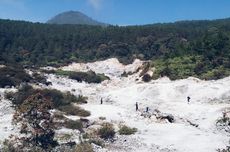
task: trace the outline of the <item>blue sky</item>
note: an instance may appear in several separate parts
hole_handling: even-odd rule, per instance
[[[52,17],[57,14],[65,11],[72,10],[80,11],[93,18],[100,21],[112,24],[123,25],[146,24],[162,22],[170,22],[182,20],[214,19],[230,17],[230,0],[0,0],[0,18],[7,19],[25,20],[35,22],[45,22]]]

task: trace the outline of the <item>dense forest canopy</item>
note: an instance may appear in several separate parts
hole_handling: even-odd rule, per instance
[[[0,61],[3,63],[19,63],[25,65],[51,65],[64,64],[75,61],[80,62],[92,61],[105,59],[113,57],[117,57],[122,63],[130,63],[136,58],[147,60],[157,60],[162,59],[155,65],[164,65],[164,72],[159,74],[167,75],[171,74],[162,62],[162,60],[166,63],[172,61],[176,58],[181,57],[183,59],[188,56],[193,62],[199,62],[194,65],[199,73],[199,69],[207,72],[211,69],[225,69],[229,70],[230,66],[230,19],[220,19],[222,20],[204,21],[184,21],[172,23],[137,26],[130,26],[124,27],[114,26],[102,27],[98,26],[76,25],[54,25],[37,23],[33,23],[22,21],[0,20]]]

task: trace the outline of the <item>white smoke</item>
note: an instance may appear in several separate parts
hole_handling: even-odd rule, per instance
[[[96,10],[99,10],[101,8],[102,4],[102,1],[104,0],[88,0],[88,1],[92,7]]]

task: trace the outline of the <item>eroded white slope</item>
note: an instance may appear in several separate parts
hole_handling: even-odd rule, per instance
[[[2,145],[2,142],[10,136],[13,135],[17,134],[18,132],[17,128],[12,123],[13,116],[14,112],[14,109],[12,107],[11,101],[4,99],[4,93],[10,91],[15,91],[15,89],[2,89],[1,87],[0,92],[0,138],[0,145]]]
[[[149,83],[144,83],[136,80],[139,74],[135,74],[126,78],[121,78],[117,76],[124,72],[126,68],[122,68],[120,63],[113,62],[113,64],[110,64],[111,60],[89,64],[88,69],[94,70],[98,73],[103,73],[115,77],[111,80],[105,81],[101,84],[95,84],[79,83],[76,81],[65,78],[49,75],[49,80],[54,84],[50,87],[64,91],[76,90],[73,94],[82,94],[89,97],[89,104],[83,105],[81,106],[90,111],[92,115],[88,118],[94,120],[101,116],[108,118],[106,119],[116,124],[124,123],[132,127],[138,128],[138,133],[124,143],[118,143],[118,145],[128,147],[124,151],[157,151],[200,152],[215,152],[217,148],[224,148],[228,143],[229,138],[226,133],[217,130],[215,124],[216,120],[222,115],[222,112],[230,108],[229,102],[230,96],[230,77],[215,81],[202,81],[194,78],[190,78],[182,80],[171,81],[165,77]],[[147,106],[149,107],[151,112],[157,109],[164,113],[172,114],[175,117],[176,123],[168,123],[157,120],[153,117],[149,118],[144,118],[141,114]],[[140,110],[136,113],[135,108],[135,102],[139,103]],[[126,66],[134,70],[138,65],[135,64]],[[187,95],[191,97],[191,104],[188,104],[186,100]],[[82,66],[77,70],[83,70],[84,64],[78,64]],[[110,149],[106,151],[117,151],[115,147]],[[100,106],[100,100],[102,97],[104,104]],[[189,122],[199,125],[198,127],[192,126]],[[76,70],[75,68],[70,66],[68,70]],[[102,69],[103,65],[112,65],[105,68]],[[136,144],[134,139],[138,140],[140,144]],[[118,70],[114,70],[116,66]]]
[[[97,73],[103,73],[111,77],[116,76],[120,76],[124,71],[128,72],[130,71],[132,72],[136,70],[142,63],[143,62],[137,59],[131,64],[129,65],[124,65],[119,62],[118,59],[114,58],[112,58],[107,60],[101,61],[99,61],[91,63],[73,63],[67,66],[61,68],[62,70],[71,71],[79,71],[86,72],[90,70],[91,70]]]

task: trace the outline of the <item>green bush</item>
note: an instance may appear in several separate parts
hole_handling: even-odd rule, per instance
[[[90,112],[80,108],[81,107],[78,107],[70,104],[68,105],[58,107],[59,110],[65,112],[65,114],[70,115],[74,115],[84,117],[90,116]]]
[[[210,80],[223,78],[230,75],[230,69],[226,67],[218,65],[214,66],[212,65],[215,63],[211,63],[214,61],[210,61],[200,56],[181,56],[183,57],[178,57],[163,59],[165,58],[155,60],[153,61],[152,66],[156,68],[155,73],[154,71],[153,79],[156,79],[162,76],[166,76],[170,78],[172,80],[188,78],[190,76],[196,77],[201,79]]]
[[[87,103],[87,97],[81,96],[81,95],[77,97],[70,93],[71,92],[62,93],[61,91],[53,89],[45,89],[42,91],[45,97],[52,98],[53,103],[55,108],[59,108],[57,107],[68,105],[72,103],[76,103],[80,104],[83,103]]]
[[[71,104],[74,103],[87,103],[87,98],[81,95],[77,97],[73,95],[69,92],[65,93],[63,93],[57,90],[53,89],[51,90],[47,89],[41,90],[37,89],[33,89],[30,85],[23,85],[19,88],[18,92],[12,93],[13,92],[7,93],[6,92],[5,97],[10,100],[11,100],[14,105],[18,106],[22,104],[30,95],[38,93],[38,92],[42,94],[45,98],[50,99],[53,105],[52,106],[57,109],[64,112],[69,115],[76,115],[84,117],[86,117],[90,115],[90,112],[73,105]]]
[[[98,131],[98,135],[101,136],[99,137],[107,140],[108,139],[113,139],[115,135],[115,131],[113,125],[109,123],[107,123],[103,124],[103,125]]]
[[[209,71],[206,73],[202,74],[202,79],[209,80],[215,80],[223,78],[230,75],[230,71],[227,70],[222,67],[218,67],[217,69],[213,69]]]
[[[137,130],[136,128],[131,128],[127,126],[123,125],[125,126],[122,126],[119,130],[119,134],[122,135],[129,135],[134,134],[138,131]]]
[[[71,71],[66,71],[58,69],[59,70],[53,71],[55,70],[51,71],[49,71],[54,73],[55,73],[55,74],[64,76],[68,76],[73,72]]]
[[[79,72],[69,71],[57,70],[55,73],[58,75],[68,76],[71,79],[77,80],[79,82],[86,81],[84,82],[91,83],[100,83],[105,80],[107,80],[110,78],[108,77],[103,74],[96,74],[96,73],[92,71],[84,72]]]
[[[69,129],[76,129],[82,131],[83,130],[83,126],[81,122],[79,120],[73,121],[75,120],[67,120],[66,122],[65,120],[64,126]]]

